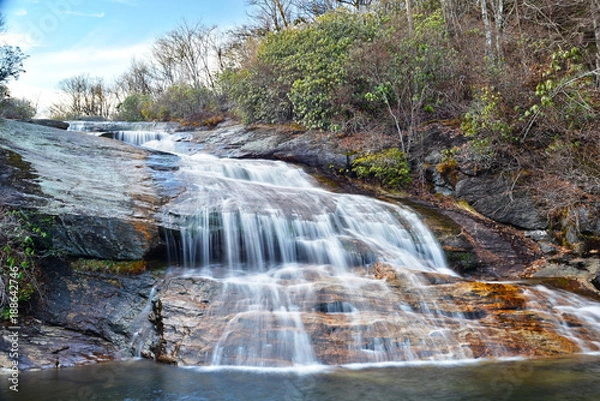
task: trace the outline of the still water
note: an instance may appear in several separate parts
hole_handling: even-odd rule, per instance
[[[96,400],[159,401],[192,400],[196,401],[253,400],[294,401],[307,400],[382,401],[475,400],[479,401],[514,400],[600,400],[600,356],[580,356],[550,360],[491,361],[454,364],[422,364],[370,367],[337,367],[326,370],[236,369],[213,368],[209,369],[184,368],[161,365],[143,359],[74,368],[21,373],[18,395],[8,391],[6,384],[0,391],[0,400],[55,401]]]

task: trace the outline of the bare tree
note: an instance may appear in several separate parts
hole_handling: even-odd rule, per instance
[[[591,4],[590,3],[591,8],[593,25],[595,42],[595,57],[596,79],[596,85],[600,90],[600,0],[590,0]]]
[[[152,69],[152,65],[146,62],[132,59],[131,64],[128,71],[121,75],[115,82],[115,91],[118,91],[117,95],[123,94],[126,96],[130,94],[152,94],[156,92],[155,87],[155,76]]]
[[[156,41],[153,48],[153,57],[156,63],[156,69],[160,78],[168,86],[184,83],[187,83],[198,89],[206,85],[214,89],[214,72],[211,63],[216,57],[216,49],[214,35],[216,27],[207,27],[200,23],[190,24],[184,21],[175,29]]]
[[[492,39],[492,33],[490,21],[488,16],[487,1],[485,0],[479,0],[481,5],[481,15],[484,27],[486,48],[486,55],[489,61],[493,60]]]
[[[247,4],[251,7],[250,16],[262,30],[267,32],[272,31],[279,31],[288,27],[293,20],[295,8],[293,0],[247,0]]]
[[[50,109],[51,114],[57,118],[79,118],[85,116],[90,116],[108,118],[112,111],[112,90],[104,82],[102,78],[92,78],[85,74],[68,78],[60,81],[58,87],[64,96],[64,101],[53,104]]]
[[[28,57],[23,54],[19,47],[15,47],[6,45],[4,46],[0,46],[0,83],[6,82],[9,78],[17,79],[21,73],[25,71],[23,68],[23,61]]]

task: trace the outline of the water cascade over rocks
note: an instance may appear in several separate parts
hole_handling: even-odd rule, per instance
[[[468,282],[447,268],[441,247],[412,210],[362,196],[332,193],[321,189],[301,169],[276,161],[222,159],[199,153],[182,155],[177,180],[185,184],[185,191],[161,211],[169,243],[171,273],[154,296],[152,318],[161,338],[153,347],[156,356],[180,365],[213,365],[269,367],[438,360],[463,360],[475,358],[548,355],[600,351],[600,304],[534,284]],[[133,134],[121,136],[126,141],[166,151],[176,149],[167,135],[141,140]]]

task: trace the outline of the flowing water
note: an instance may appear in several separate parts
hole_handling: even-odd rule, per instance
[[[337,194],[323,190],[300,169],[277,161],[219,159],[202,153],[181,154],[176,179],[185,185],[185,190],[160,213],[168,232],[171,275],[202,278],[218,284],[221,291],[209,304],[198,329],[212,345],[203,351],[202,363],[215,366],[272,367],[301,367],[409,361],[461,361],[484,357],[510,357],[536,354],[536,339],[522,332],[520,324],[532,325],[533,320],[546,335],[541,341],[549,350],[567,347],[574,352],[598,352],[600,348],[600,305],[576,296],[537,286],[525,286],[509,283],[474,283],[462,279],[448,268],[439,245],[415,213],[408,208],[357,195]],[[178,147],[168,134],[135,132],[118,134],[122,140],[159,150],[174,152]],[[498,293],[509,293],[508,300],[499,300]]]

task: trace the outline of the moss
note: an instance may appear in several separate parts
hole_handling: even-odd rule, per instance
[[[79,271],[108,273],[122,275],[138,275],[146,271],[149,267],[147,261],[143,260],[125,261],[121,261],[97,259],[77,259],[71,263],[71,267],[75,270]]]
[[[374,179],[386,188],[390,190],[396,190],[400,187],[407,187],[412,181],[410,168],[405,153],[396,148],[391,148],[380,152],[374,153],[370,153],[358,156],[352,161],[351,171],[360,179],[365,180]]]
[[[445,253],[448,263],[452,269],[461,273],[476,270],[480,265],[477,255],[473,252],[465,251],[449,251],[447,249]]]
[[[2,170],[0,172],[0,176],[3,186],[6,185],[31,194],[42,195],[42,191],[35,182],[38,177],[30,163],[26,161],[17,153],[8,149],[4,149],[0,147],[0,166],[2,166]]]

